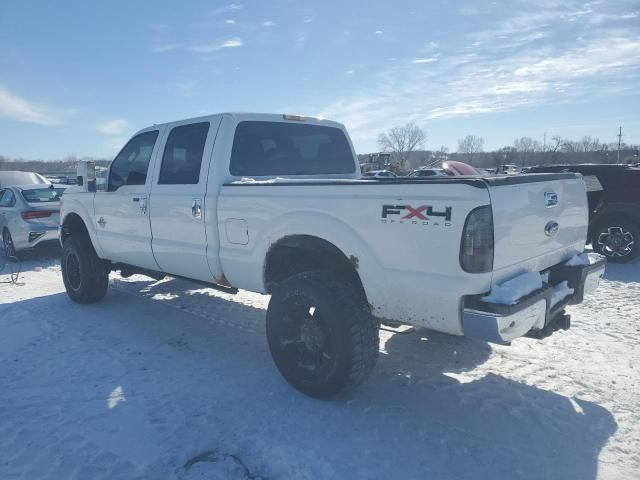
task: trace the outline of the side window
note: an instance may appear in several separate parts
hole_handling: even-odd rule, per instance
[[[582,178],[584,178],[586,189],[587,192],[593,192],[602,191],[603,187],[597,176],[593,175],[586,175]]]
[[[209,126],[209,122],[204,122],[176,127],[172,129],[167,140],[163,156],[158,184],[198,184],[199,182],[202,159]]]
[[[116,157],[112,163],[109,176],[108,185],[108,191],[112,192],[124,185],[144,185],[146,181],[147,172],[154,146],[158,136],[159,131],[148,131],[140,134],[132,138]]]

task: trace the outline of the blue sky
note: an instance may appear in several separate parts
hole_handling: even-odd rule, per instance
[[[541,140],[557,134],[576,139],[588,134],[612,143],[621,124],[627,143],[640,143],[640,1],[441,1],[437,0],[351,1],[204,1],[39,1],[3,0],[0,18],[0,154],[26,158],[59,159],[71,154],[111,158],[133,132],[150,124],[224,111],[282,112],[321,116],[346,123],[359,153],[375,151],[378,132],[413,120],[427,131],[427,149],[445,145],[455,151],[457,140],[469,133],[485,137],[485,150],[512,144],[515,138],[525,135]]]

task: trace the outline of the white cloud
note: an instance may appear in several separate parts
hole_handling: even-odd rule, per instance
[[[243,10],[245,5],[232,3],[225,6],[219,8],[212,12],[215,15],[227,12],[234,11]]]
[[[546,104],[573,103],[618,89],[621,83],[632,85],[640,82],[640,42],[629,30],[586,31],[583,38],[566,45],[558,45],[553,35],[542,45],[537,44],[512,50],[501,49],[500,40],[495,40],[489,45],[483,40],[476,53],[470,55],[465,48],[470,42],[464,37],[456,47],[448,49],[442,56],[420,57],[404,62],[388,62],[386,68],[376,74],[377,81],[369,88],[336,100],[310,113],[341,121],[348,126],[355,140],[371,140],[379,132],[395,125],[413,121],[421,125],[432,119],[461,117],[535,107]],[[431,64],[428,69],[416,68],[411,64]]]
[[[54,125],[62,123],[60,119],[55,117],[48,109],[34,104],[24,98],[10,92],[7,88],[0,86],[0,117],[8,118],[17,121],[27,123],[31,123],[43,125]]]
[[[234,48],[241,47],[245,44],[243,42],[240,38],[236,37],[220,43],[210,44],[195,45],[189,48],[192,51],[198,53],[213,53],[213,52],[228,48]]]
[[[161,53],[171,51],[176,49],[180,46],[179,45],[174,43],[169,43],[171,44],[165,44],[152,48],[153,53]]]
[[[124,119],[113,119],[101,123],[96,127],[99,132],[104,134],[111,135],[117,135],[122,133],[126,130],[129,125],[128,121]]]
[[[234,25],[236,24],[236,21],[232,19],[228,19],[224,21],[225,24]]]
[[[430,57],[428,58],[418,58],[411,61],[412,64],[426,64],[430,63],[437,62],[439,59],[435,57]]]
[[[382,35],[383,33],[383,31],[382,30],[379,30],[375,31],[375,34],[378,35]]]
[[[611,38],[606,41],[593,44],[581,49],[573,51],[557,57],[548,57],[531,64],[524,65],[515,71],[516,76],[552,78],[559,77],[569,78],[595,74],[601,72],[609,72],[616,68],[637,65],[640,61],[640,40],[630,40],[626,38]]]
[[[275,22],[268,20],[262,23],[263,26],[267,27],[271,27],[276,25]]]
[[[306,23],[312,23],[314,19],[310,16],[306,16],[303,18],[303,22]]]

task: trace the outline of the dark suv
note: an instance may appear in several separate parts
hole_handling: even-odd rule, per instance
[[[586,185],[589,208],[589,222],[588,241],[592,244],[594,251],[606,255],[609,261],[621,263],[630,261],[640,255],[640,168],[634,166],[618,165],[580,164],[576,165],[552,165],[531,167],[529,173],[561,172],[566,171],[579,173],[583,175]]]

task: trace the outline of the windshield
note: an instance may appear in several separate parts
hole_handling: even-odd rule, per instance
[[[58,202],[64,191],[64,188],[38,188],[34,189],[22,190],[22,195],[26,202],[31,203],[45,203]]]

